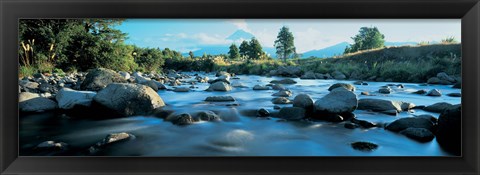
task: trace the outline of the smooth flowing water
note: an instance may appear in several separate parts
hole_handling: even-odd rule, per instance
[[[35,155],[30,150],[39,143],[48,140],[53,140],[68,143],[75,151],[74,155],[85,155],[82,150],[87,150],[92,145],[101,140],[108,134],[118,132],[127,132],[135,135],[136,139],[126,142],[115,144],[105,148],[101,155],[112,156],[451,156],[443,150],[435,140],[425,143],[421,143],[396,133],[379,128],[363,129],[344,129],[344,122],[336,123],[317,121],[283,121],[277,118],[268,119],[254,117],[251,111],[265,108],[273,112],[272,95],[277,90],[255,91],[251,89],[256,84],[265,85],[275,79],[284,79],[280,77],[270,77],[246,75],[240,75],[231,82],[239,81],[249,88],[236,88],[228,92],[207,92],[208,83],[198,83],[192,92],[177,92],[161,90],[158,93],[169,107],[177,113],[186,112],[192,113],[207,110],[215,111],[222,118],[222,122],[200,122],[186,126],[178,126],[159,118],[151,116],[140,116],[102,120],[80,119],[66,117],[56,113],[45,113],[20,116],[20,155],[28,156]],[[423,86],[419,84],[403,83],[404,88],[393,88],[394,92],[390,94],[377,94],[379,87],[393,82],[368,82],[369,85],[355,85],[357,89],[355,92],[359,98],[376,98],[411,102],[417,105],[429,105],[439,102],[447,102],[453,104],[461,104],[461,97],[449,97],[444,94],[461,91],[454,89],[449,85],[435,85]],[[297,84],[284,85],[293,92],[292,101],[296,94],[304,93],[309,94],[315,101],[328,93],[328,87],[337,82],[352,83],[354,81],[324,80],[303,80],[296,78]],[[402,117],[409,117],[413,113],[403,112],[395,116],[359,110],[355,110],[357,118],[374,122],[391,122]],[[378,149],[371,152],[364,152],[353,149],[350,144],[357,141],[367,141],[379,145]],[[236,102],[204,102],[207,96],[229,95],[235,98]],[[434,88],[439,89],[444,95],[438,98],[411,93],[420,89],[430,90]],[[439,113],[432,113],[416,109],[414,115],[431,114],[438,118]],[[359,94],[364,90],[376,96],[364,96]],[[203,74],[211,79],[215,79],[214,74]],[[282,106],[292,106],[287,104]]]

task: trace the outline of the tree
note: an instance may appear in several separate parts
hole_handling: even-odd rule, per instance
[[[379,31],[377,27],[361,27],[358,34],[351,38],[354,40],[354,44],[352,44],[348,47],[345,49],[344,53],[350,53],[359,51],[364,50],[379,48],[384,47],[385,38],[383,34]]]
[[[239,48],[239,52],[242,57],[245,57],[249,55],[250,46],[249,45],[248,41],[244,40],[244,42],[243,40]]]
[[[294,45],[294,37],[292,33],[293,32],[290,32],[288,27],[284,26],[280,29],[280,30],[277,37],[277,40],[275,40],[274,46],[276,49],[276,53],[278,58],[283,59],[284,62],[286,62],[286,59],[289,58],[294,57],[292,56],[296,55],[296,49]]]
[[[264,54],[263,51],[262,47],[258,40],[256,38],[252,38],[249,43],[248,55],[250,59],[260,59],[263,54]]]
[[[193,59],[194,57],[194,53],[191,51],[189,51],[189,57]]]
[[[240,56],[239,50],[235,44],[233,44],[229,47],[229,51],[228,53],[230,58],[233,59],[239,58]]]

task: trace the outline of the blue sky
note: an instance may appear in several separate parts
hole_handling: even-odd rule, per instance
[[[226,38],[239,29],[252,33],[259,40],[263,47],[272,47],[279,30],[283,26],[288,26],[295,37],[295,45],[299,53],[311,50],[324,48],[330,46],[343,42],[352,42],[351,37],[358,33],[359,28],[365,26],[376,26],[385,36],[386,41],[393,42],[406,42],[439,41],[445,37],[454,36],[459,42],[461,38],[461,19],[369,19],[367,20],[357,19],[245,19],[128,19],[117,28],[128,34],[127,43],[134,44],[142,47],[161,48],[168,48],[185,52],[194,51],[206,46],[221,45],[228,45],[232,43],[239,43],[240,41],[227,40]]]

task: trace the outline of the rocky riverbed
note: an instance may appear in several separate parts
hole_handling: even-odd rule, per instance
[[[96,155],[117,156],[450,156],[459,154],[461,110],[461,91],[448,76],[441,73],[424,84],[347,80],[318,78],[314,75],[305,75],[300,78],[289,78],[277,76],[233,75],[226,72],[211,73],[193,72],[178,73],[170,70],[166,75],[119,72],[103,69],[97,69],[89,72],[64,75],[45,75],[39,74],[19,80],[20,140],[20,155],[26,156],[49,155],[61,156],[65,155],[86,156]]]

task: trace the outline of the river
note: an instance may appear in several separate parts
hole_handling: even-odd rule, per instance
[[[135,135],[136,139],[126,142],[115,144],[105,148],[100,155],[111,156],[451,156],[443,150],[435,140],[425,143],[421,143],[396,133],[379,128],[363,129],[344,129],[344,123],[335,123],[319,121],[312,122],[306,121],[283,121],[277,118],[266,119],[254,117],[251,111],[263,108],[273,112],[272,95],[278,90],[255,91],[251,89],[256,84],[265,85],[275,79],[284,79],[280,77],[271,77],[248,75],[239,75],[232,82],[239,81],[249,88],[236,88],[228,92],[207,92],[208,83],[198,83],[192,92],[177,92],[162,90],[157,92],[165,102],[168,108],[178,112],[191,112],[209,110],[215,111],[222,118],[222,122],[200,122],[186,126],[178,126],[159,118],[151,116],[139,116],[101,120],[84,119],[72,118],[52,112],[20,116],[20,155],[25,156],[45,155],[32,152],[32,148],[43,141],[52,140],[68,143],[73,149],[68,155],[82,156],[89,147],[102,139],[108,134],[118,132],[127,132]],[[369,85],[355,85],[358,98],[377,98],[410,102],[419,105],[428,105],[440,102],[447,102],[453,104],[459,104],[462,98],[449,96],[445,94],[462,91],[459,89],[454,89],[449,85],[432,85],[424,86],[420,84],[408,83],[402,83],[404,88],[393,88],[394,92],[390,94],[381,94],[377,93],[380,86],[397,82],[368,82]],[[305,80],[294,78],[297,84],[286,85],[293,93],[292,100],[297,94],[304,93],[309,94],[315,101],[328,93],[328,87],[337,82],[351,83],[355,81],[323,80]],[[395,116],[359,110],[354,111],[357,118],[374,122],[391,122],[402,117],[410,117],[412,113],[402,112]],[[379,145],[378,149],[368,152],[354,150],[349,143],[358,141],[367,141]],[[235,102],[221,102],[209,103],[204,101],[207,96],[229,95],[235,98]],[[422,89],[429,90],[434,88],[439,89],[443,94],[440,98],[411,93],[417,90]],[[438,118],[439,113],[432,113],[416,109],[414,115],[431,114]],[[363,91],[367,91],[376,96],[369,96],[359,95]],[[215,78],[214,74],[205,74],[211,79]],[[235,103],[239,105],[226,105]],[[282,106],[292,106],[287,104]]]

